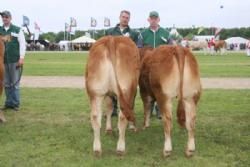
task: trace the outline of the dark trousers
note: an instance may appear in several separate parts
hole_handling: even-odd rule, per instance
[[[9,64],[5,64],[5,72],[4,83],[5,93],[6,97],[5,106],[10,107],[19,107],[20,101],[19,85],[20,85],[19,81],[20,75],[20,68],[16,68],[17,63],[7,63]]]
[[[112,116],[114,116],[118,115],[118,110],[117,112],[118,108],[118,104],[117,99],[115,96],[111,96],[113,109]]]
[[[154,110],[156,113],[156,115],[159,119],[161,116],[161,114],[158,106],[156,102],[152,101],[151,104],[151,113],[152,115]]]

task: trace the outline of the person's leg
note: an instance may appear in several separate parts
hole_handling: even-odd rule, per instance
[[[159,109],[157,102],[155,105],[155,109],[158,120],[159,119],[163,118],[161,117],[161,113]]]
[[[10,107],[11,105],[12,99],[10,86],[11,84],[10,72],[8,71],[10,71],[9,68],[10,68],[9,65],[5,64],[5,68],[4,83],[5,94],[6,98],[5,103],[5,107]]]
[[[111,96],[113,107],[112,117],[113,116],[117,116],[118,114],[118,110],[117,112],[118,108],[118,104],[117,99],[115,96]]]
[[[20,76],[20,68],[16,68],[17,63],[11,63],[9,64],[5,64],[5,80],[4,78],[5,88],[6,100],[5,105],[6,107],[17,108],[19,107],[20,101],[19,88],[20,82],[19,84]]]
[[[150,103],[150,113],[152,116],[154,111],[155,105],[155,101],[153,99]]]

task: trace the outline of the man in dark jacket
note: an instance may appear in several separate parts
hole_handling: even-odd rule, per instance
[[[138,39],[139,34],[131,29],[128,24],[129,24],[130,18],[130,12],[126,10],[122,10],[120,13],[120,18],[119,16],[120,23],[119,23],[114,27],[107,30],[105,35],[120,36],[125,36],[130,37],[136,44]]]

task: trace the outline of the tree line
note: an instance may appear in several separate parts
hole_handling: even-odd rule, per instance
[[[248,39],[250,39],[250,27],[244,28],[246,27],[241,27],[243,28],[232,28],[222,29],[220,33],[220,39],[226,39],[230,37],[242,37]],[[50,41],[51,42],[56,42],[56,43],[62,40],[64,40],[64,37],[65,35],[63,31],[61,31],[57,33],[53,32],[49,32],[40,34],[39,39],[44,40],[46,39]],[[88,32],[92,35],[93,34],[94,38],[97,39],[98,39],[105,35],[104,34],[105,30],[103,29],[99,30],[93,30],[85,31],[77,30],[71,37],[72,40],[81,36],[85,35],[86,32]],[[177,28],[177,30],[182,37],[186,37],[194,35],[197,35],[199,28]],[[204,28],[203,31],[201,31],[199,35],[214,35],[216,28]],[[137,28],[139,29],[134,29],[137,31],[143,31],[144,28]],[[172,29],[170,28],[165,28],[170,31]]]

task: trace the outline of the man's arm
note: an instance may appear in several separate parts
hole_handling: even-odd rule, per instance
[[[18,66],[22,66],[24,62],[25,53],[26,49],[26,43],[24,34],[22,30],[21,29],[18,35],[19,48],[20,60],[19,58]]]

